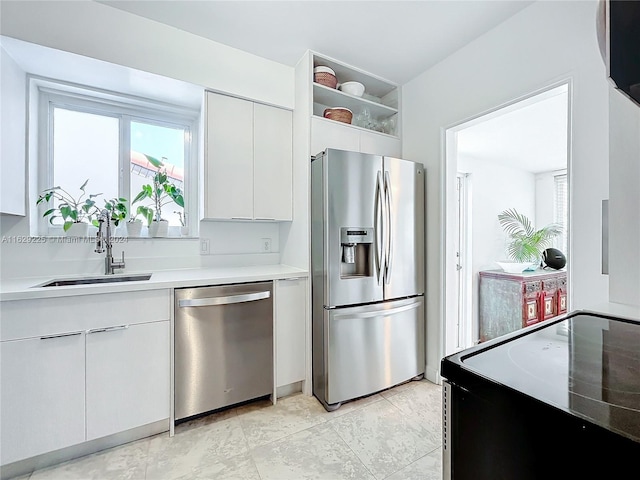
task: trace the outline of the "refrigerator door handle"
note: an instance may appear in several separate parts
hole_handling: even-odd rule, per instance
[[[393,201],[391,191],[391,185],[389,172],[385,170],[384,184],[384,188],[386,207],[386,222],[385,220],[386,240],[385,265],[384,278],[385,284],[389,284],[392,266],[393,254],[393,236],[394,232],[392,230],[392,209]]]
[[[384,204],[382,198],[383,189],[382,182],[382,174],[379,170],[377,174],[375,194],[374,223],[374,238],[375,260],[375,266],[378,285],[381,285],[383,280],[383,266],[384,244],[384,235],[385,231],[384,226],[384,218],[385,214],[384,209]]]
[[[338,314],[334,315],[333,319],[350,318],[368,318],[386,316],[394,315],[403,312],[419,308],[421,304],[418,301],[413,303],[409,304],[387,309],[382,309],[373,311],[369,311],[360,313],[352,313]]]

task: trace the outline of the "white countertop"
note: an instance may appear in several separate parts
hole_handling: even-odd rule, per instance
[[[256,266],[207,268],[137,272],[127,272],[113,277],[147,273],[153,274],[149,280],[52,287],[36,287],[54,279],[70,279],[88,277],[94,278],[101,276],[97,275],[46,277],[33,277],[4,281],[0,286],[0,301],[4,301],[95,294],[199,286],[274,280],[279,279],[299,277],[308,277],[308,271],[285,265],[260,265]]]

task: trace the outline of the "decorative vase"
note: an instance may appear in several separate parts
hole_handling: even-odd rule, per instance
[[[149,227],[149,232],[151,237],[166,237],[168,233],[168,225],[169,225],[167,220],[163,220],[157,221],[154,220]]]
[[[85,223],[73,223],[69,229],[65,233],[66,236],[75,237],[86,237],[88,234],[88,230],[89,224]]]
[[[133,221],[126,222],[127,234],[130,237],[140,237],[143,224],[140,220],[137,220]]]
[[[189,235],[189,227],[187,226],[181,226],[180,228],[180,232],[181,236],[185,237]]]

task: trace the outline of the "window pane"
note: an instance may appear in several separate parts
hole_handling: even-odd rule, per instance
[[[81,193],[79,187],[88,179],[85,189],[86,195],[83,200],[90,194],[103,193],[97,200],[98,207],[102,207],[105,199],[116,197],[118,193],[119,120],[117,118],[54,107],[53,144],[53,186],[61,187],[77,200]],[[63,224],[59,218],[53,224]]]
[[[181,190],[184,190],[184,164],[185,142],[185,129],[155,125],[146,123],[131,121],[131,199],[135,198],[145,184],[152,185],[153,178],[157,170],[147,159],[146,154],[163,162],[169,181]],[[182,214],[184,210],[167,197],[164,198],[161,217],[169,222],[169,226],[177,226],[181,225],[178,213]],[[153,203],[149,198],[140,203],[153,208]],[[131,206],[134,213],[138,204]]]
[[[560,224],[563,229],[562,234],[554,239],[554,246],[567,255],[568,223],[567,206],[568,208],[568,193],[567,174],[562,175],[557,175],[554,177],[555,187],[555,207],[554,222]]]

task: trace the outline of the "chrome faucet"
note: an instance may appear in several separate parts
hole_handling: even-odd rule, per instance
[[[125,269],[125,264],[124,251],[122,251],[122,256],[120,261],[115,261],[112,254],[111,230],[110,225],[109,210],[103,209],[98,217],[99,226],[97,235],[96,236],[96,244],[95,253],[102,253],[106,251],[105,262],[105,275],[115,274],[114,269]],[[106,235],[102,235],[103,227],[106,222]]]

